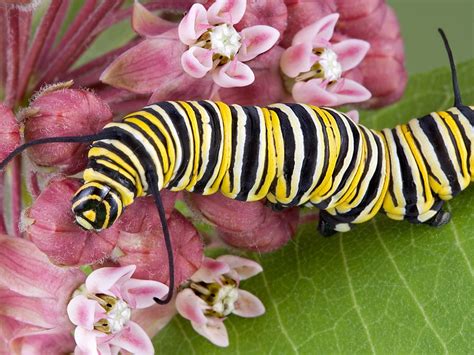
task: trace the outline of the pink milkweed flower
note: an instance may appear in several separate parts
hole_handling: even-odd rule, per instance
[[[191,278],[189,282],[183,290],[179,292],[176,298],[176,307],[179,314],[190,321],[194,329],[200,334],[216,345],[225,347],[229,344],[227,332],[223,322],[231,313],[244,317],[256,317],[262,315],[265,311],[264,305],[256,296],[239,288],[240,282],[261,272],[262,268],[259,264],[251,260],[231,255],[223,255],[214,260],[206,257],[202,266]]]
[[[150,307],[155,304],[154,297],[162,298],[169,291],[167,286],[159,282],[151,280],[141,280],[131,278],[135,270],[134,264],[124,267],[105,267],[94,271],[87,277],[84,286],[77,290],[77,295],[72,298],[67,307],[67,312],[70,320],[75,326],[74,337],[77,345],[75,354],[104,354],[117,353],[122,349],[135,354],[154,354],[152,342],[144,330],[136,323],[131,320],[132,310]]]
[[[73,327],[67,318],[66,305],[75,289],[83,283],[85,279],[84,273],[78,269],[58,267],[52,264],[44,254],[40,251],[29,240],[0,235],[0,354],[62,354],[71,353],[74,349],[74,340],[72,336]]]
[[[178,31],[180,40],[190,48],[181,55],[181,63],[185,72],[196,78],[201,78],[211,71],[214,82],[222,88],[249,86],[255,79],[254,74],[249,66],[242,63],[252,59],[271,48],[276,42],[280,35],[279,31],[270,26],[258,25],[246,28],[239,32],[233,27],[243,18],[246,8],[246,0],[218,0],[207,9],[201,4],[194,4],[179,25]]]
[[[287,76],[286,84],[293,97],[297,101],[318,105],[336,106],[348,103],[367,101],[371,96],[370,92],[363,86],[355,81],[343,76],[343,73],[356,67],[362,60],[370,48],[369,43],[362,40],[350,39],[334,44],[330,43],[339,14],[335,13],[324,17],[299,31],[293,38],[292,44],[282,55],[280,63],[282,72]]]

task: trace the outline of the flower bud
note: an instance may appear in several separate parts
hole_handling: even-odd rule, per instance
[[[253,251],[268,252],[276,249],[284,245],[295,233],[298,223],[298,218],[299,212],[297,208],[288,209],[281,212],[275,212],[261,201],[251,202],[245,202],[233,200],[218,194],[207,196],[202,196],[194,194],[188,194],[187,200],[193,209],[215,226],[219,236],[228,244],[235,247]]]
[[[168,284],[169,280],[168,263],[168,257],[162,230],[162,225],[152,197],[144,197],[136,200],[124,213],[119,222],[120,234],[117,244],[121,255],[114,261],[123,266],[132,264],[137,266],[135,274],[137,278],[156,280]],[[168,212],[167,221],[174,255],[175,279],[176,286],[190,277],[200,267],[203,257],[203,246],[198,233],[192,224],[176,211],[170,212],[171,201],[176,194],[169,192],[162,191],[163,201]]]
[[[282,35],[287,27],[288,14],[287,7],[283,0],[260,0],[258,1],[248,1],[247,4],[245,13],[242,19],[236,26],[237,30],[257,25],[268,25],[278,30]]]
[[[15,117],[10,109],[1,103],[0,104],[0,118],[1,116],[0,125],[0,161],[4,160],[8,154],[12,151],[19,145],[20,141],[19,126],[17,122]]]
[[[289,47],[295,34],[305,27],[310,25],[316,21],[332,13],[337,12],[335,0],[325,0],[321,1],[305,0],[298,0],[296,1],[286,1],[288,10],[288,24],[280,45],[285,48]]]
[[[59,177],[52,179],[33,204],[26,212],[23,221],[29,239],[55,263],[61,265],[80,265],[98,262],[108,257],[117,243],[118,231],[115,225],[99,233],[92,231],[85,231],[75,224],[75,217],[71,210],[71,200],[74,194],[81,185],[79,180]]]
[[[40,94],[32,103],[27,111],[25,122],[25,141],[48,137],[77,136],[94,134],[99,132],[103,126],[112,120],[112,113],[106,103],[89,91],[74,89],[61,89],[54,91],[46,91]],[[68,174],[74,174],[85,168],[87,161],[87,144],[69,143],[54,143],[35,146],[28,150],[28,154],[32,161],[38,165],[47,167],[54,166],[58,171]]]

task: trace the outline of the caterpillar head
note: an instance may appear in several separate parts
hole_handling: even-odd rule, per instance
[[[77,191],[72,200],[72,210],[75,215],[77,224],[84,229],[91,230],[100,231],[111,226],[121,214],[123,210],[123,204],[121,199],[119,193],[109,186],[99,182],[88,182]]]

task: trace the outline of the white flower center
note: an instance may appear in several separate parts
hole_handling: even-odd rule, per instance
[[[337,58],[337,54],[333,50],[326,48],[321,55],[318,61],[322,68],[324,72],[325,79],[329,81],[335,81],[341,78],[342,72],[342,67]]]
[[[115,333],[121,331],[124,327],[130,320],[131,314],[131,309],[125,301],[121,300],[117,300],[112,309],[107,312],[107,319],[109,323],[110,331],[111,333]]]
[[[234,285],[225,285],[220,288],[216,297],[215,302],[212,306],[212,310],[224,316],[226,316],[230,314],[234,311],[235,307],[235,303],[238,298],[238,291]]]
[[[232,25],[227,24],[223,24],[213,27],[211,31],[210,30],[211,47],[215,52],[225,57],[232,59],[241,47],[241,37]]]

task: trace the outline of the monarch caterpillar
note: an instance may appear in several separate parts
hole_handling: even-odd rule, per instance
[[[210,194],[220,191],[230,198],[245,201],[267,199],[276,209],[299,205],[309,205],[321,208],[319,230],[324,236],[339,231],[348,231],[352,225],[370,220],[381,208],[393,219],[438,226],[448,222],[450,214],[442,210],[442,204],[464,190],[474,178],[474,107],[464,106],[461,101],[453,57],[444,32],[440,30],[450,61],[455,99],[453,107],[445,111],[435,112],[390,129],[375,131],[355,123],[346,115],[333,109],[302,104],[275,104],[264,107],[232,105],[212,101],[164,102],[153,104],[126,116],[121,122],[107,124],[99,134],[79,137],[50,137],[29,142],[15,149],[0,165],[0,170],[16,155],[32,145],[60,142],[93,142],[88,154],[89,162],[83,176],[85,182],[73,197],[72,208],[78,224],[85,229],[101,230],[113,224],[125,208],[138,196],[153,195],[161,218],[168,255],[170,272],[170,291],[164,300],[154,299],[161,304],[169,302],[174,289],[173,254],[159,191],[164,188]]]

